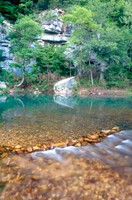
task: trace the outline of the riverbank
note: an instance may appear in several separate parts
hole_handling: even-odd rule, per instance
[[[74,95],[85,96],[115,96],[119,97],[132,96],[132,88],[122,88],[124,89],[116,88],[112,88],[110,89],[106,87],[99,87],[95,86],[87,88],[85,87],[80,86],[80,87],[76,89],[73,93]],[[12,94],[10,95],[17,94],[33,94],[37,95],[42,94],[54,94],[53,88],[52,87],[47,90],[42,89],[38,89],[37,86],[35,89],[31,88],[21,89],[23,88],[15,88],[3,90],[0,90],[0,95],[5,94]]]
[[[132,96],[132,89],[130,88],[118,89],[120,88],[110,88],[112,89],[101,87],[92,87],[88,89],[86,88],[80,87],[78,91],[78,94],[82,96],[83,95],[99,96]]]

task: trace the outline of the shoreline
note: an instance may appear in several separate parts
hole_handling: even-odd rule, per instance
[[[116,88],[111,88],[111,89],[100,87],[96,87],[88,88],[80,87],[80,88],[76,90],[78,91],[74,91],[72,95],[85,96],[89,96],[112,97],[123,97],[132,96],[132,88],[126,88],[122,89]],[[45,95],[47,94],[51,95],[55,94],[53,90],[43,91],[36,89],[38,90],[31,90],[33,89],[27,90],[21,89],[17,90],[13,89],[10,89],[6,90],[0,90],[0,96],[8,94],[6,95],[24,94],[41,95],[41,94]],[[61,94],[60,95],[61,97]]]

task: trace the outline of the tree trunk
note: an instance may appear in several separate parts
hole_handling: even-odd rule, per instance
[[[16,87],[20,87],[23,83],[25,79],[24,75],[23,73],[23,77],[21,81],[17,86],[16,84]]]
[[[100,69],[100,73],[99,82],[101,83],[105,83],[104,73],[105,69],[104,65],[103,67],[102,65]]]
[[[90,78],[92,86],[94,85],[93,78],[93,74],[91,69],[90,72]]]
[[[104,72],[100,72],[99,82],[104,82],[105,81],[104,76]]]

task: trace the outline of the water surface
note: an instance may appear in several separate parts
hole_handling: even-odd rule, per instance
[[[16,96],[2,96],[0,99],[0,131],[3,139],[3,143],[7,142],[18,143],[30,143],[34,144],[49,141],[63,141],[69,138],[77,138],[81,136],[97,129],[110,129],[115,126],[119,126],[123,130],[132,130],[132,109],[131,98],[114,98],[95,97],[55,96],[42,95],[38,96],[26,95],[20,96]]]
[[[8,145],[12,145],[21,144],[26,146],[50,141],[62,141],[71,138],[77,138],[96,129],[110,129],[115,126],[119,126],[123,131],[108,136],[105,140],[98,144],[81,147],[76,147],[56,148],[52,150],[36,152],[26,155],[11,156],[5,159],[0,162],[0,200],[11,199],[40,199],[44,200],[51,199],[61,199],[68,200],[75,199],[85,200],[89,199],[94,200],[118,199],[127,200],[131,200],[132,183],[131,185],[132,175],[132,111],[131,98],[118,98],[91,97],[39,96],[34,96],[28,95],[20,96],[0,96],[0,130],[1,144]]]

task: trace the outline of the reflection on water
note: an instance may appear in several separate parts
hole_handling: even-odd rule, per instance
[[[101,128],[108,129],[118,125],[122,129],[127,130],[108,136],[105,140],[100,143],[83,147],[74,147],[58,148],[48,151],[36,152],[26,156],[14,156],[5,159],[0,162],[0,199],[34,199],[61,199],[68,200],[75,199],[85,200],[89,199],[94,200],[118,199],[127,200],[131,200],[131,196],[132,186],[131,182],[132,174],[132,125],[131,98],[108,98],[84,97],[37,96],[9,96],[0,98],[0,128],[1,144],[14,145],[19,144],[35,144],[42,143],[46,141],[61,141],[70,137],[76,138],[89,132]]]
[[[71,95],[54,95],[53,99],[54,97],[54,102],[60,105],[65,107],[74,108],[76,105],[76,98],[75,98]]]
[[[14,143],[18,143],[18,141],[23,144],[28,142],[33,144],[40,143],[47,141],[60,141],[65,140],[68,138],[77,138],[92,131],[96,129],[109,129],[115,126],[118,126],[122,129],[128,130],[132,129],[132,125],[131,98],[122,98],[84,97],[68,96],[70,97],[50,96],[38,96],[38,97],[29,95],[29,96],[23,95],[25,96],[7,96],[5,100],[0,101],[0,114],[1,128],[0,130],[4,138],[5,143],[6,142],[6,138]]]

